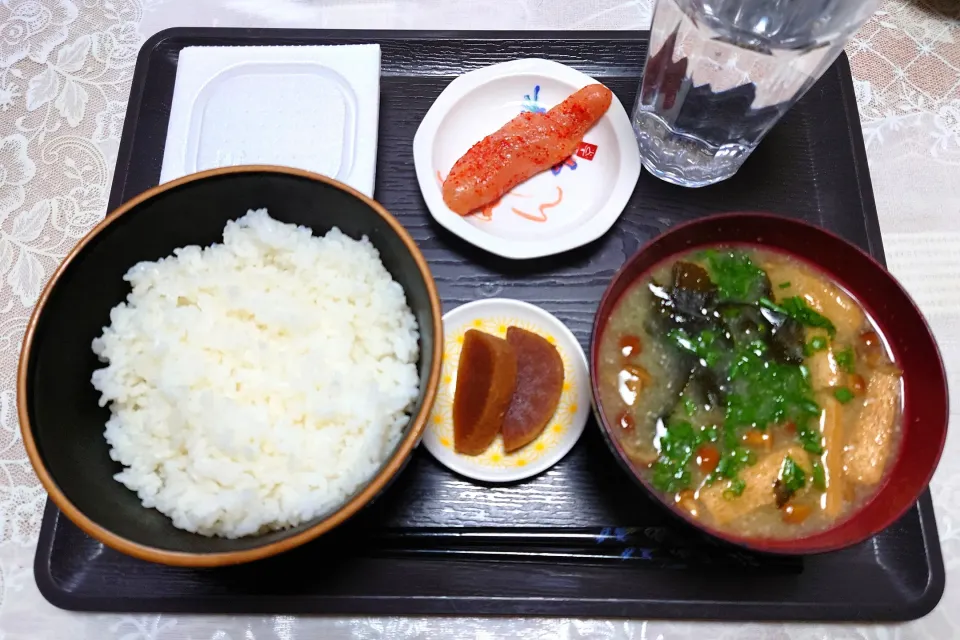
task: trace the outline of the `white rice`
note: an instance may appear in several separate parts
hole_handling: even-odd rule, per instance
[[[306,228],[279,223],[262,208],[226,225],[223,245],[184,247],[161,261],[136,264],[124,277],[133,287],[126,301],[111,310],[109,327],[93,343],[93,350],[108,366],[93,373],[92,382],[112,411],[104,433],[114,459],[126,468],[114,478],[138,494],[144,506],[169,515],[176,527],[204,535],[234,538],[293,526],[334,509],[371,478],[392,452],[410,418],[407,413],[418,394],[418,329],[401,287],[390,277],[369,239],[353,240],[335,228],[319,239]]]

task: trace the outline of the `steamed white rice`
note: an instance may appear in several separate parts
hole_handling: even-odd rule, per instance
[[[262,208],[226,225],[223,244],[177,249],[171,257],[135,265],[125,276],[133,292],[109,314],[111,323],[93,343],[93,350],[108,366],[93,373],[92,382],[112,411],[104,433],[113,458],[126,468],[114,478],[137,493],[144,506],[168,515],[176,527],[202,534],[234,538],[296,525],[336,508],[374,475],[399,441],[418,391],[418,329],[401,287],[390,277],[369,239],[353,240],[335,228],[320,239],[307,229],[277,222]]]

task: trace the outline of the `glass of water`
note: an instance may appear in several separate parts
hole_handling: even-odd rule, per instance
[[[696,187],[712,184],[732,176],[779,118],[806,92],[838,55],[846,41],[872,14],[881,0],[657,0],[646,64],[632,118],[644,166],[661,179],[683,186]]]

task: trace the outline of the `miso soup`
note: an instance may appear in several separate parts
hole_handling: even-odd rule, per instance
[[[849,515],[875,492],[898,449],[901,405],[901,375],[878,330],[860,305],[829,277],[791,256],[759,248],[719,247],[673,258],[633,284],[619,301],[602,336],[598,371],[601,407],[629,456],[658,491],[712,528],[747,537],[797,538],[821,531]]]

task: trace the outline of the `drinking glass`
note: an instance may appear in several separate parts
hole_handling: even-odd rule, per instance
[[[769,130],[812,85],[839,54],[845,41],[872,15],[881,0],[657,0],[646,64],[632,118],[644,166],[662,180],[694,188],[711,184],[732,177]]]

